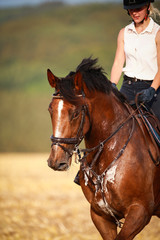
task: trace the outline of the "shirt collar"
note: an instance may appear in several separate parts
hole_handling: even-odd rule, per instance
[[[153,29],[154,23],[153,19],[151,17],[150,20],[149,24],[143,32],[140,33],[142,34],[144,33],[147,32],[151,33]],[[133,32],[137,33],[137,32],[135,28],[134,22],[133,22],[128,26],[128,30]]]

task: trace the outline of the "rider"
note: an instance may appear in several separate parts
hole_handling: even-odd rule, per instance
[[[124,28],[120,30],[117,41],[117,48],[114,62],[112,67],[111,76],[111,81],[114,86],[118,83],[121,75],[122,71],[124,72],[124,77],[122,86],[120,90],[127,98],[130,101],[135,101],[135,97],[140,91],[141,93],[138,98],[139,102],[143,102],[148,108],[152,110],[159,119],[160,121],[160,27],[151,16],[155,15],[160,16],[158,9],[153,8],[151,2],[154,2],[154,0],[124,0],[123,3],[124,7],[132,19],[132,23],[128,25]]]
[[[113,65],[111,73],[111,81],[114,86],[119,82],[122,71],[124,72],[124,78],[122,86],[120,90],[128,99],[130,101],[135,101],[136,94],[141,91],[141,95],[139,97],[139,102],[147,103],[148,107],[152,109],[156,116],[160,119],[160,27],[149,15],[160,15],[157,9],[153,8],[151,4],[155,0],[123,0],[124,8],[132,18],[133,22],[121,30],[118,36],[116,56]],[[79,171],[74,180],[75,183],[79,184]],[[126,65],[123,69],[123,65],[126,60]]]

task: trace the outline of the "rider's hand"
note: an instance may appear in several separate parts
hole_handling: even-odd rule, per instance
[[[138,102],[142,103],[149,102],[151,101],[154,96],[156,91],[155,90],[153,87],[149,87],[148,89],[142,90],[142,91],[138,93]]]

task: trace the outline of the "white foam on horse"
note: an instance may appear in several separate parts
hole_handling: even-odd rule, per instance
[[[88,184],[89,179],[88,178],[90,172],[88,171],[90,170],[86,170],[86,172],[84,172],[84,174],[85,186],[89,185]]]
[[[104,188],[105,192],[108,192],[107,186],[107,182],[113,183],[114,185],[116,172],[117,166],[118,165],[113,165],[107,172],[105,178],[104,184]]]
[[[101,200],[97,202],[98,206],[106,213],[108,214],[111,210],[107,202],[105,203],[102,198]]]
[[[106,181],[108,181],[112,183],[114,183],[116,173],[117,165],[114,165],[114,166],[110,168],[107,172],[106,177]]]
[[[116,145],[117,141],[116,140],[110,145],[108,145],[108,149],[109,151],[113,151]]]
[[[116,172],[117,166],[118,165],[113,165],[107,172],[104,178],[105,178],[104,181],[103,189],[105,193],[108,193],[107,184],[107,182],[113,183],[114,185]],[[103,211],[106,213],[110,213],[112,216],[113,210],[109,205],[107,202],[106,197],[104,202],[104,199],[99,200],[97,203],[98,205],[102,210]]]

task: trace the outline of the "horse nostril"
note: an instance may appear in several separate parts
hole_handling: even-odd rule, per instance
[[[48,159],[48,166],[54,170],[57,171],[67,171],[69,167],[69,163],[65,161],[64,162],[60,162],[58,161],[52,162],[51,159]]]
[[[68,164],[65,162],[61,162],[58,167],[57,170],[62,171],[69,169],[68,168]]]

